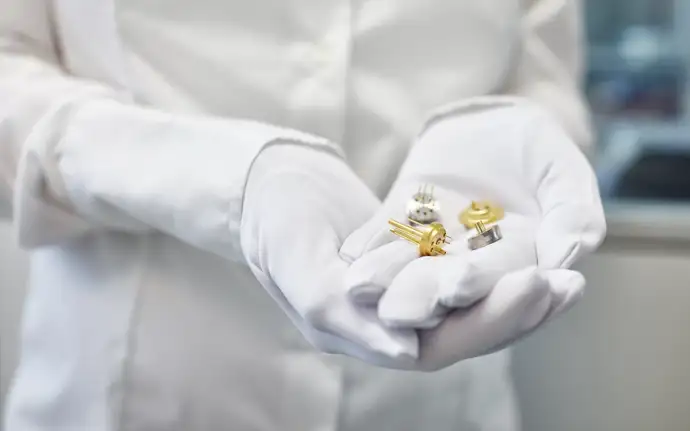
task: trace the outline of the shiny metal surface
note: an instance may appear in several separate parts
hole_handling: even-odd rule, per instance
[[[499,226],[495,225],[487,229],[483,222],[479,222],[474,226],[477,231],[477,235],[468,239],[468,245],[471,250],[476,250],[487,246],[502,240],[502,234]]]

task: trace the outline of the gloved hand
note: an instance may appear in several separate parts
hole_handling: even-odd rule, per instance
[[[375,213],[381,203],[341,159],[324,151],[302,146],[280,143],[264,150],[257,158],[250,172],[245,197],[241,230],[241,240],[243,252],[254,274],[311,343],[322,351],[353,356],[370,363],[388,366],[409,362],[417,356],[418,341],[415,331],[410,329],[391,329],[381,324],[374,309],[356,305],[349,299],[345,284],[350,265],[340,257],[339,250],[345,239]]]
[[[588,162],[575,145],[547,114],[531,104],[517,99],[492,98],[475,100],[434,120],[419,137],[381,211],[349,238],[341,251],[353,264],[348,286],[351,295],[357,303],[378,303],[378,316],[391,327],[427,329],[420,332],[420,357],[416,368],[432,370],[448,366],[460,360],[493,352],[522,337],[570,307],[582,294],[584,279],[580,273],[567,269],[579,257],[597,247],[605,235],[605,221],[594,174]],[[441,220],[454,238],[446,256],[417,258],[415,247],[387,233],[386,218],[405,220],[405,205],[421,184],[435,184],[435,196],[441,203]],[[467,248],[464,229],[456,216],[473,200],[489,200],[504,206],[506,218],[499,222],[503,232],[503,240],[472,253]]]

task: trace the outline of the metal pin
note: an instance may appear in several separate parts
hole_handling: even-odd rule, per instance
[[[427,229],[430,227],[427,225],[425,225],[417,221],[412,219],[408,219],[410,222],[421,227],[423,228],[421,229]],[[444,241],[444,243],[450,245],[452,240],[452,239],[453,238],[446,234]]]
[[[388,222],[392,227],[390,231],[401,238],[418,246],[420,256],[433,256],[444,255],[447,253],[443,249],[443,244],[449,244],[445,228],[439,223],[431,223],[428,227],[416,221],[410,220],[414,224],[424,227],[421,229],[415,228],[401,223],[391,218]]]

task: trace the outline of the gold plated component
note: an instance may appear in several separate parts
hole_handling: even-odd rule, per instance
[[[468,245],[471,250],[475,250],[482,248],[499,241],[503,238],[499,226],[495,225],[487,229],[485,225],[481,220],[474,225],[477,234],[468,239]]]
[[[486,224],[492,224],[504,218],[504,210],[500,207],[489,202],[481,201],[473,201],[470,206],[461,213],[459,218],[461,223],[468,229],[472,229],[479,222]]]
[[[420,256],[433,256],[444,255],[447,253],[443,249],[443,244],[449,244],[450,237],[448,236],[444,227],[439,223],[432,223],[427,226],[412,220],[409,221],[421,227],[417,228],[403,224],[390,218],[389,223],[393,227],[389,230],[396,235],[418,246]]]

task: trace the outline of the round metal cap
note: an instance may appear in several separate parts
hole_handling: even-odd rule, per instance
[[[502,236],[499,225],[495,225],[490,228],[480,231],[477,235],[472,237],[468,239],[468,245],[471,250],[476,250],[487,246],[502,240]]]

